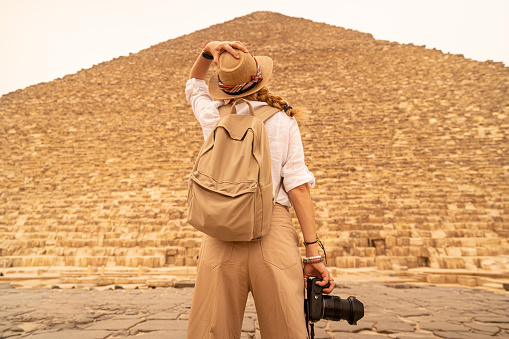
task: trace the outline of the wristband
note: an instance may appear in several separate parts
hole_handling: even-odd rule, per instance
[[[202,56],[203,57],[208,60],[213,60],[214,58],[213,56],[205,52],[205,50],[203,49],[201,54]]]
[[[315,241],[313,242],[307,242],[303,241],[304,245],[306,246],[311,245],[317,243],[319,247],[323,249],[325,259],[325,263],[327,263],[327,259],[325,250],[324,246],[318,237],[317,237]],[[323,259],[322,260],[323,262]]]
[[[318,242],[318,238],[313,242],[307,242],[303,241],[304,245],[306,246],[314,244]]]
[[[319,254],[318,256],[308,257],[303,258],[302,261],[305,264],[310,264],[323,262],[324,260]]]

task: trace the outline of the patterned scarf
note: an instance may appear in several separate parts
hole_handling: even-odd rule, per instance
[[[230,86],[223,84],[218,75],[218,84],[219,88],[223,90],[227,94],[231,95],[235,95],[244,93],[248,91],[252,88],[258,83],[263,80],[261,68],[258,63],[255,57],[253,55],[257,68],[257,72],[255,76],[251,76],[251,81],[238,85]]]

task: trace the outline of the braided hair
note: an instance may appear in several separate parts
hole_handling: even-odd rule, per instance
[[[288,116],[293,117],[299,118],[305,115],[307,113],[303,109],[297,108],[293,108],[280,96],[272,94],[266,86],[265,86],[256,92],[243,98],[245,99],[255,101],[262,101],[273,107],[277,108],[285,112]]]

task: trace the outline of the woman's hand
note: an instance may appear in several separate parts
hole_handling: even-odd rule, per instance
[[[213,41],[204,46],[204,51],[208,54],[214,56],[214,62],[219,68],[219,57],[222,52],[226,51],[236,58],[240,58],[238,54],[235,50],[236,49],[240,50],[246,53],[248,52],[247,48],[239,41]]]
[[[219,67],[219,57],[222,52],[226,51],[233,55],[237,59],[239,56],[235,49],[237,49],[247,53],[246,47],[241,43],[237,41],[232,42],[226,41],[214,41],[208,43],[204,48],[205,53],[212,55],[214,59],[214,63]],[[211,60],[205,58],[200,54],[194,64],[191,70],[189,77],[190,79],[194,78],[196,79],[205,80],[208,71],[211,64]]]
[[[322,279],[322,281],[317,281],[316,284],[320,286],[325,286],[329,281],[330,285],[327,289],[323,289],[323,293],[327,294],[331,293],[335,286],[335,282],[331,278],[328,270],[322,261],[321,263],[309,264],[309,263],[304,265],[304,278],[308,283],[306,278],[310,277],[314,277]]]

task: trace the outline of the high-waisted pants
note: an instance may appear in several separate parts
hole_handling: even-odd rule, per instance
[[[273,215],[269,231],[260,241],[242,242],[224,242],[208,236],[204,236],[200,252],[197,276],[188,326],[187,339],[227,339],[240,338],[245,308],[249,292],[251,291],[255,304],[262,339],[305,339],[307,335],[304,310],[304,283],[300,252],[298,248],[298,237],[287,209],[277,203],[273,208]]]

